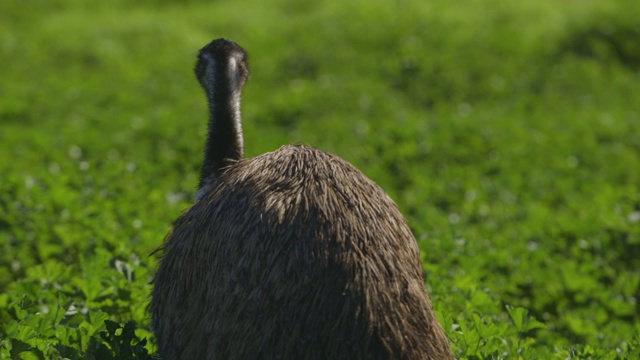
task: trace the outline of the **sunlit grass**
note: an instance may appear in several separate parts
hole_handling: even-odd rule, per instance
[[[121,334],[103,320],[134,324],[138,338],[149,338],[148,349],[154,351],[146,307],[157,259],[147,255],[160,245],[173,220],[189,205],[196,186],[207,118],[205,99],[192,73],[196,51],[214,37],[229,37],[247,48],[252,73],[243,98],[246,152],[251,157],[287,143],[305,143],[341,155],[377,182],[397,201],[420,243],[430,294],[460,358],[609,358],[638,356],[638,298],[640,294],[640,92],[639,3],[635,1],[427,1],[328,1],[306,3],[284,0],[257,2],[112,2],[91,4],[81,0],[0,4],[0,265],[0,357],[74,357],[105,351],[100,333]]]

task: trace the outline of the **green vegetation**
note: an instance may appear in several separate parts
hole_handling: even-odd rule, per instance
[[[205,99],[192,73],[196,51],[214,37],[229,37],[249,50],[252,75],[245,92],[243,109],[248,157],[272,150],[286,143],[305,143],[343,156],[384,188],[397,201],[420,243],[431,297],[458,356],[464,359],[640,359],[640,25],[638,0],[582,1],[525,0],[521,1],[369,0],[300,2],[292,0],[240,1],[132,1],[31,0],[0,3],[0,306],[0,358],[144,358],[155,351],[146,308],[157,257],[148,255],[161,243],[173,220],[188,206],[196,186],[207,117]]]

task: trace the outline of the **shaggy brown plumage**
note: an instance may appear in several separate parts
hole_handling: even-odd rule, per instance
[[[152,310],[161,353],[168,359],[278,359],[452,359],[446,336],[436,318],[424,287],[419,253],[416,241],[394,202],[375,184],[354,167],[336,156],[309,147],[286,146],[276,151],[233,164],[176,223],[164,246],[165,255],[156,276]]]
[[[334,155],[305,146],[285,146],[276,151],[249,159],[221,160],[216,149],[207,149],[212,174],[202,184],[197,201],[175,223],[162,248],[164,254],[154,281],[153,297],[150,306],[160,355],[166,359],[453,359],[446,335],[436,318],[425,288],[417,243],[396,205],[376,184],[347,162]],[[204,79],[207,73],[235,77],[239,72],[226,69],[225,57],[229,53],[246,62],[238,46],[227,41],[216,40],[208,46],[212,54],[201,55],[196,72],[204,87],[219,80]],[[222,122],[239,124],[239,112],[214,110],[220,114],[210,122],[212,131]],[[223,105],[225,100],[210,95],[209,100]],[[243,140],[237,136],[235,154]],[[234,136],[242,133],[237,129],[227,132]],[[209,89],[208,94],[225,93]],[[237,94],[237,88],[225,94]]]

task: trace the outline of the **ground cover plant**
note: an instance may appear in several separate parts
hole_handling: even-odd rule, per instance
[[[299,2],[291,0],[243,1],[112,1],[95,4],[77,0],[35,1],[0,3],[0,279],[0,358],[25,359],[62,358],[148,358],[155,350],[146,309],[157,258],[149,255],[161,242],[174,219],[189,205],[196,185],[206,127],[206,102],[192,74],[196,51],[214,37],[229,37],[249,50],[252,74],[245,91],[243,110],[248,157],[269,151],[287,143],[306,143],[342,156],[382,186],[399,204],[420,244],[429,292],[458,357],[465,359],[634,359],[640,357],[640,65],[640,3],[635,0],[591,1],[373,1],[368,0]]]

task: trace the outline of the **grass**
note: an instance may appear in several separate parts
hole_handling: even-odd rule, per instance
[[[155,351],[146,306],[157,259],[147,255],[159,245],[174,219],[188,206],[197,182],[206,125],[206,102],[192,74],[196,51],[214,37],[229,37],[248,49],[252,73],[244,95],[245,143],[250,157],[289,143],[305,143],[341,155],[382,186],[399,204],[420,244],[429,292],[458,357],[465,359],[518,358],[600,359],[635,358],[640,354],[640,114],[638,103],[640,88],[639,4],[635,0],[595,1],[443,1],[324,1],[304,3],[289,0],[186,2],[151,1],[90,3],[78,0],[36,1],[0,4],[0,250],[0,358],[142,358]]]

